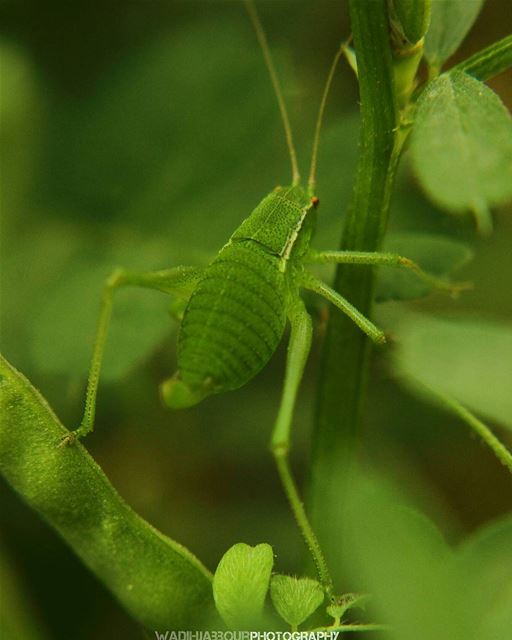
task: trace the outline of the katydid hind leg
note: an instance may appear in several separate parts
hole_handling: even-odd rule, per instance
[[[279,411],[272,434],[271,447],[282,484],[298,525],[315,562],[319,577],[327,593],[331,594],[333,590],[333,585],[321,547],[307,516],[294,479],[289,463],[290,435],[295,405],[306,362],[311,348],[312,332],[312,321],[301,299],[297,296],[288,312],[291,328],[291,333],[288,349],[285,378]]]
[[[115,290],[122,286],[130,286],[147,289],[152,289],[174,294],[177,298],[186,299],[190,296],[201,274],[201,269],[193,267],[178,267],[171,269],[149,272],[129,272],[119,269],[113,272],[107,279],[103,289],[93,351],[88,377],[85,404],[83,417],[79,427],[63,440],[63,444],[69,444],[78,439],[83,437],[93,430],[98,387],[102,363],[113,307],[113,299]]]

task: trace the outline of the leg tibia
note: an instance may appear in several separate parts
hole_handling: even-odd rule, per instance
[[[321,581],[327,593],[332,594],[333,586],[323,554],[315,534],[308,519],[297,489],[289,464],[288,455],[290,444],[290,433],[293,414],[298,392],[304,369],[310,349],[312,334],[312,322],[301,299],[297,297],[288,312],[291,328],[291,332],[287,358],[285,378],[280,407],[272,435],[271,448],[282,484],[296,520],[312,555]]]
[[[291,333],[288,349],[285,379],[280,408],[273,432],[271,445],[273,450],[277,448],[287,450],[289,443],[289,434],[296,398],[306,362],[310,350],[312,335],[312,322],[301,299],[297,298],[293,308],[289,312],[289,318],[291,326]]]
[[[144,288],[160,290],[166,293],[173,293],[178,297],[187,299],[190,295],[201,274],[201,270],[193,267],[177,267],[173,269],[151,272],[131,272],[119,269],[113,272],[106,280],[101,300],[100,311],[91,363],[89,370],[84,413],[80,426],[65,439],[69,443],[84,436],[93,430],[97,393],[102,361],[112,312],[114,291],[120,286],[134,286]]]
[[[383,332],[336,291],[309,273],[305,272],[301,284],[305,288],[319,294],[339,308],[344,313],[376,344],[383,344],[387,341]]]

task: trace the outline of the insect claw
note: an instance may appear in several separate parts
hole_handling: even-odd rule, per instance
[[[388,343],[388,338],[384,332],[380,333],[382,334],[377,335],[375,339],[375,343],[379,346],[382,346]]]

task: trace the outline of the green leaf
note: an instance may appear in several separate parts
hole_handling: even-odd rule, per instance
[[[475,21],[483,5],[484,0],[433,0],[430,27],[425,38],[425,57],[431,66],[440,68],[443,62],[455,52]]]
[[[214,576],[213,585],[213,592],[216,606],[218,611],[228,627],[235,629],[248,628],[258,623],[262,614],[265,599],[268,589],[273,563],[273,552],[271,546],[265,543],[252,547],[243,543],[237,543],[226,552],[220,561]]]
[[[140,517],[122,500],[101,470],[80,443],[59,448],[62,439],[69,433],[59,422],[45,401],[24,377],[2,358],[0,364],[1,415],[0,444],[0,470],[10,484],[64,539],[81,559],[102,581],[135,619],[150,629],[195,628],[209,612],[211,605],[211,576],[198,559],[184,547],[160,533]]]
[[[479,227],[488,231],[491,225],[489,207],[503,202],[512,197],[512,118],[496,94],[479,81],[461,72],[456,72],[443,75],[429,84],[419,100],[416,118],[411,139],[411,156],[415,171],[424,189],[433,201],[455,213],[471,210],[475,213]]]
[[[512,636],[512,516],[508,515],[479,530],[461,545],[458,555],[461,576],[473,576],[469,605],[479,611],[479,637],[486,640],[501,640]]]
[[[324,592],[319,582],[313,579],[305,577],[301,578],[283,575],[274,575],[271,580],[270,589],[271,598],[275,608],[279,614],[292,628],[296,628],[310,616],[320,605],[324,599]]]
[[[512,366],[512,326],[502,323],[472,319],[444,319],[415,314],[409,314],[402,317],[396,329],[396,346],[394,362],[395,369],[403,381],[418,380],[434,390],[452,397],[475,412],[512,429]]]
[[[468,262],[473,257],[473,253],[467,244],[439,235],[414,233],[391,234],[385,239],[384,250],[402,255],[414,261],[426,272],[436,277],[445,278],[454,271]],[[378,301],[415,299],[425,296],[431,291],[432,287],[405,268],[397,268],[383,267],[379,270],[375,297]]]
[[[350,492],[344,505],[343,539],[346,551],[343,560],[346,570],[345,575],[358,589],[371,594],[371,618],[392,625],[392,640],[441,640],[476,640],[471,631],[476,612],[466,610],[463,597],[465,586],[457,572],[452,551],[433,522],[413,508],[405,505],[401,491],[387,483],[383,477],[361,477],[352,479]]]

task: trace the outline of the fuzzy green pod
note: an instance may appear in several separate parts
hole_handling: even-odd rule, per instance
[[[211,614],[211,575],[187,549],[160,533],[135,513],[119,496],[99,467],[79,442],[69,446],[58,446],[69,433],[59,422],[45,401],[22,375],[0,357],[1,422],[0,427],[0,471],[12,486],[65,540],[82,560],[104,583],[134,618],[149,629],[176,629],[196,627],[204,617]]]
[[[398,29],[409,44],[414,45],[419,42],[424,37],[428,30],[430,22],[431,12],[431,0],[392,0],[393,26]]]

